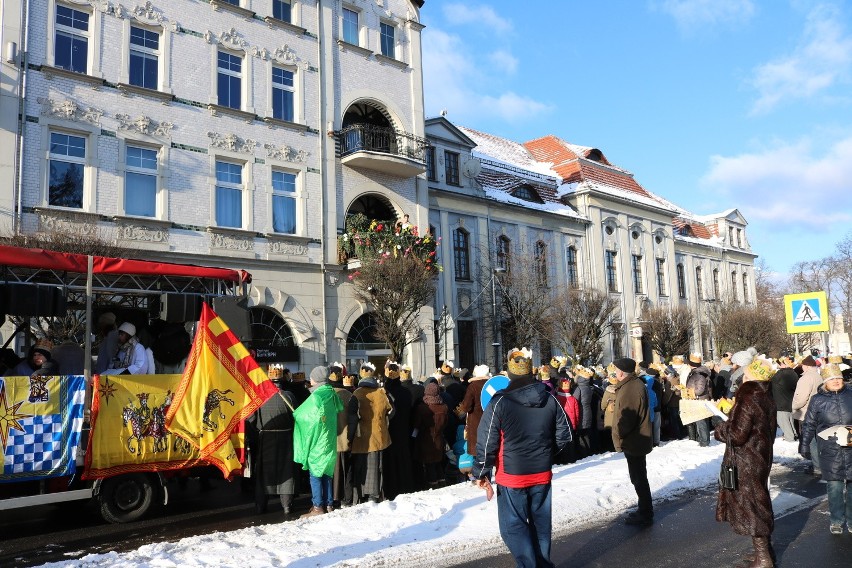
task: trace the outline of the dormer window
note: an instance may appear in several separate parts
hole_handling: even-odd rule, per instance
[[[518,188],[511,193],[511,195],[517,198],[527,201],[540,204],[545,203],[538,194],[532,187],[524,185]]]
[[[686,224],[679,230],[679,234],[682,236],[690,237],[694,236],[694,233],[692,228],[690,224]]]
[[[586,156],[587,159],[597,162],[603,162],[603,156],[602,152],[598,149],[591,149]]]

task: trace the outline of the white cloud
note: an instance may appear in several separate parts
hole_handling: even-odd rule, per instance
[[[503,72],[515,70],[511,66],[517,67],[517,60],[506,52],[500,56],[500,51],[480,55],[474,52],[460,37],[430,26],[423,37],[424,91],[427,116],[437,116],[440,111],[445,109],[449,111],[448,119],[459,123],[471,126],[490,118],[497,118],[509,122],[524,121],[548,112],[552,107],[531,97],[494,86],[500,83],[494,59],[503,57],[500,66]]]
[[[702,178],[702,185],[719,194],[735,198],[737,204],[749,220],[763,221],[764,229],[788,232],[795,229],[822,231],[829,229],[831,224],[852,222],[852,202],[849,198],[849,181],[852,177],[852,136],[836,142],[824,152],[816,149],[811,141],[806,139],[793,144],[781,144],[758,152],[729,157],[713,155],[709,172]]]
[[[672,16],[681,30],[687,32],[721,24],[739,24],[751,18],[755,11],[753,0],[662,0],[655,5],[660,10]]]
[[[852,38],[846,32],[841,24],[843,20],[842,13],[835,6],[821,5],[813,9],[807,18],[803,36],[798,47],[789,55],[756,68],[752,82],[753,87],[758,91],[759,97],[751,109],[754,114],[766,113],[785,100],[810,98],[823,92],[838,83],[847,82],[852,65]]]
[[[448,23],[458,25],[473,24],[484,27],[491,31],[496,32],[500,34],[510,32],[513,27],[511,21],[503,18],[491,7],[484,5],[472,5],[457,3],[443,5],[443,14]]]
[[[489,54],[489,60],[496,66],[505,69],[507,73],[512,74],[516,72],[519,62],[517,58],[507,51],[503,50],[498,50]]]

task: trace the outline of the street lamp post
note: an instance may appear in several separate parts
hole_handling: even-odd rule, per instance
[[[495,371],[500,372],[501,353],[500,330],[501,324],[499,311],[497,307],[496,282],[498,274],[505,272],[505,268],[494,268],[492,272],[492,277],[491,281],[492,289],[493,342]]]

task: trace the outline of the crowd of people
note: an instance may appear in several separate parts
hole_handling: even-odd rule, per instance
[[[736,463],[740,482],[735,490],[720,487],[716,519],[730,523],[735,532],[752,538],[753,550],[747,555],[745,567],[775,566],[772,546],[773,514],[767,485],[777,430],[785,441],[798,442],[801,455],[813,464],[807,471],[827,481],[831,533],[852,532],[852,499],[847,488],[852,477],[852,433],[852,391],[849,387],[851,358],[805,356],[768,359],[752,349],[724,354],[720,361],[705,361],[699,353],[673,357],[665,363],[619,358],[604,366],[587,367],[557,356],[535,368],[530,350],[514,348],[500,371],[509,380],[484,409],[481,403],[483,387],[493,374],[485,364],[471,370],[455,368],[452,361],[444,361],[432,376],[413,381],[411,367],[390,360],[379,370],[367,361],[352,375],[340,363],[314,368],[308,376],[274,367],[269,374],[281,391],[249,419],[249,435],[258,509],[265,510],[269,495],[278,495],[286,514],[290,514],[294,495],[310,490],[312,506],[303,516],[315,516],[363,502],[393,499],[400,494],[470,480],[487,491],[489,500],[496,486],[500,532],[519,566],[550,566],[551,465],[569,463],[600,452],[623,452],[639,506],[625,517],[625,523],[639,527],[653,526],[654,513],[645,459],[660,442],[688,438],[700,446],[709,446],[711,434],[726,445],[724,461]],[[719,409],[711,417],[681,419],[684,401],[706,401],[705,407]],[[835,427],[849,427],[830,436],[825,433]]]

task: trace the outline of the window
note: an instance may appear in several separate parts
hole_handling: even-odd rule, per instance
[[[742,229],[737,227],[736,232],[736,236],[737,246],[738,248],[742,248]]]
[[[624,357],[624,345],[623,340],[625,333],[625,328],[624,324],[619,322],[620,323],[613,323],[611,328],[612,346],[613,359]]]
[[[453,233],[454,255],[455,276],[457,280],[470,280],[469,245],[469,234],[463,229],[456,229]]]
[[[534,189],[528,186],[522,186],[512,192],[513,196],[526,201],[537,203],[545,203]]]
[[[605,253],[605,260],[606,282],[608,291],[613,292],[618,292],[616,261],[615,263],[616,255],[616,251],[607,250]]]
[[[509,238],[505,236],[501,236],[497,238],[496,245],[496,258],[497,268],[508,272],[510,261],[509,257],[511,250],[511,242]]]
[[[719,269],[714,269],[712,274],[714,299],[720,299],[720,290],[719,273]]]
[[[219,50],[218,55],[218,105],[236,109],[241,109],[241,84],[242,58]]]
[[[635,294],[644,294],[642,272],[642,255],[632,255],[632,264],[633,286]]]
[[[152,149],[132,146],[127,146],[126,150],[125,189],[125,214],[148,217],[154,217],[156,213],[157,171],[157,151]]]
[[[356,11],[345,8],[343,8],[343,41],[355,45],[359,45],[359,15]]]
[[[426,153],[425,155],[426,159],[427,179],[431,181],[435,181],[437,179],[435,163],[435,149],[432,145],[426,148]]]
[[[273,231],[277,233],[296,234],[296,201],[295,197],[296,189],[296,175],[291,173],[276,170],[272,170],[272,185],[273,189],[272,204],[273,213],[272,217],[273,223]]]
[[[537,281],[540,286],[543,286],[547,284],[547,269],[548,265],[547,258],[547,244],[541,241],[537,241],[535,247],[535,258],[534,256]]]
[[[737,279],[737,275],[736,271],[731,271],[731,285],[732,299],[734,302],[738,302],[737,290],[738,284]]]
[[[659,296],[666,296],[667,294],[665,274],[665,260],[661,258],[656,258],[656,273],[658,293]]]
[[[728,237],[729,242],[729,246],[733,247],[735,243],[734,236],[734,228],[729,226],[728,228],[729,238]]]
[[[392,25],[382,22],[380,25],[380,46],[381,54],[390,58],[395,58],[395,29]]]
[[[81,209],[83,205],[84,179],[86,148],[86,139],[83,137],[54,132],[52,132],[50,142],[49,175],[48,186],[48,205],[77,208]]]
[[[679,299],[686,299],[686,289],[685,274],[683,264],[678,263],[676,269],[677,278],[678,294]]]
[[[701,267],[696,267],[695,271],[696,287],[697,296],[699,300],[703,299],[703,288],[702,275],[702,271]]]
[[[743,299],[744,304],[749,302],[749,292],[748,279],[747,274],[744,273],[742,276]]]
[[[158,33],[141,28],[132,26],[130,33],[129,82],[132,85],[154,90],[158,88],[158,61],[160,37]]]
[[[79,73],[87,73],[88,65],[89,14],[57,3],[56,7],[54,57],[54,66]]]
[[[242,165],[235,163],[220,161],[216,161],[216,225],[224,227],[242,228]]]
[[[459,154],[454,152],[445,151],[445,180],[447,184],[455,185],[459,185]]]
[[[294,120],[294,73],[278,67],[272,67],[272,80],[273,118],[291,122]]]
[[[577,288],[579,284],[577,258],[577,250],[573,245],[567,248],[566,260],[567,258],[567,282],[570,287]]]
[[[279,20],[292,23],[291,14],[291,4],[289,0],[273,0],[273,17]]]

